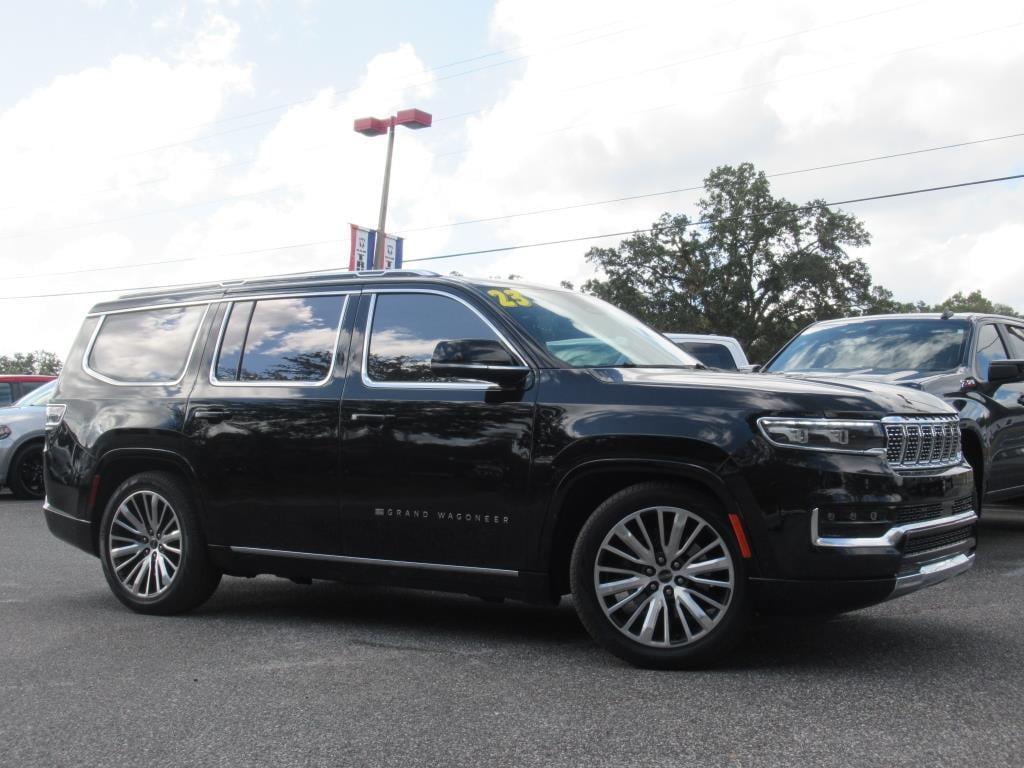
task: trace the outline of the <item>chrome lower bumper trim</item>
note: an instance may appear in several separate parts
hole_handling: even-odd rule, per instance
[[[897,577],[895,586],[890,599],[927,587],[932,586],[967,571],[974,565],[975,557],[974,553],[961,553],[947,558],[920,566],[917,572]]]
[[[969,524],[978,521],[978,516],[972,509],[955,515],[893,527],[879,537],[824,537],[819,535],[819,509],[814,508],[811,517],[811,543],[817,547],[855,549],[859,550],[888,549],[898,546],[908,534],[921,533],[932,533]]]
[[[243,554],[323,561],[350,564],[357,564],[474,574],[518,577],[519,572],[514,570],[436,563],[381,559],[364,557],[318,553],[236,546],[229,546],[230,551]]]

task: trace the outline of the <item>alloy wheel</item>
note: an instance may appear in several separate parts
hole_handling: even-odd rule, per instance
[[[658,506],[641,509],[625,517],[610,530],[600,546],[594,567],[594,586],[599,603],[607,619],[622,633],[634,641],[653,648],[667,648],[685,646],[703,637],[713,630],[727,613],[734,590],[735,569],[729,548],[717,530],[698,515],[678,507]]]
[[[142,490],[128,495],[117,508],[113,516],[108,537],[108,550],[111,570],[120,585],[132,595],[141,598],[153,598],[165,592],[173,582],[182,562],[182,537],[180,523],[173,508],[166,498],[154,491]]]
[[[34,497],[42,498],[44,491],[42,450],[30,452],[18,465],[18,477],[22,488]]]

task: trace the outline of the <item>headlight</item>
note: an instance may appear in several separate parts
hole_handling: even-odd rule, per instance
[[[767,440],[778,447],[851,453],[885,454],[885,433],[879,421],[850,421],[827,419],[795,419],[764,417],[758,420],[758,426]]]
[[[51,430],[58,426],[62,420],[67,406],[63,404],[55,404],[51,403],[46,405],[45,424],[45,430]]]
[[[5,425],[0,425],[0,440],[6,439],[11,435],[11,431],[9,427]]]

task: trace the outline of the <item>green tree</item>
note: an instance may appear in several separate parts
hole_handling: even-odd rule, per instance
[[[747,163],[716,168],[705,178],[705,192],[697,207],[698,219],[665,213],[648,233],[637,233],[614,248],[592,248],[586,258],[601,268],[604,277],[585,282],[583,290],[620,306],[661,331],[721,333],[739,338],[753,360],[763,361],[800,328],[815,320],[858,314],[886,299],[892,301],[892,293],[873,293],[869,271],[863,260],[848,256],[846,249],[868,245],[871,237],[857,217],[829,209],[821,199],[799,206],[772,194],[766,175]]]
[[[62,362],[54,353],[42,350],[27,353],[16,353],[12,356],[0,355],[0,374],[29,374],[58,375],[62,368]]]
[[[940,312],[948,310],[956,312],[972,312],[1005,315],[1013,317],[1024,317],[1008,305],[993,302],[982,295],[981,290],[974,290],[966,296],[962,292],[958,292],[933,307],[931,311]]]

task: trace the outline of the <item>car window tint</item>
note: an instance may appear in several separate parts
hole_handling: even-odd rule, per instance
[[[984,379],[988,378],[989,364],[993,361],[1007,359],[1007,354],[1004,346],[999,336],[995,324],[985,324],[980,330],[976,355],[978,373]]]
[[[1007,334],[1007,338],[1010,348],[1011,358],[1017,360],[1024,360],[1024,327],[1020,326],[1006,326]]]
[[[228,319],[220,345],[216,367],[216,379],[223,381],[234,381],[238,379],[242,355],[242,349],[255,303],[251,301],[234,303],[229,310]]]
[[[911,371],[937,372],[955,369],[966,356],[963,351],[969,326],[966,320],[904,317],[851,321],[839,324],[816,325],[805,330],[784,348],[766,370],[773,372],[788,371],[885,372]]]
[[[240,302],[234,306],[226,328],[216,369],[218,380],[305,382],[322,382],[328,377],[336,350],[339,326],[345,297],[337,295],[262,300],[255,302]]]
[[[498,340],[497,334],[472,310],[452,298],[431,294],[381,294],[376,297],[369,343],[367,373],[372,380],[382,382],[451,382],[452,378],[435,376],[429,368],[435,347],[440,341],[462,339],[477,339]]]
[[[0,406],[10,404],[13,400],[13,390],[11,384],[7,383],[0,383]]]
[[[677,343],[682,349],[695,357],[706,366],[726,370],[737,370],[735,361],[729,349],[723,344],[704,342],[683,341]]]
[[[89,357],[89,366],[93,371],[116,381],[125,382],[169,383],[176,381],[182,374],[206,306],[196,305],[111,314],[104,317]]]
[[[30,392],[23,394],[21,398],[16,401],[15,405],[20,407],[25,406],[37,406],[44,405],[51,399],[56,387],[56,381],[43,384],[34,384],[34,388]]]

